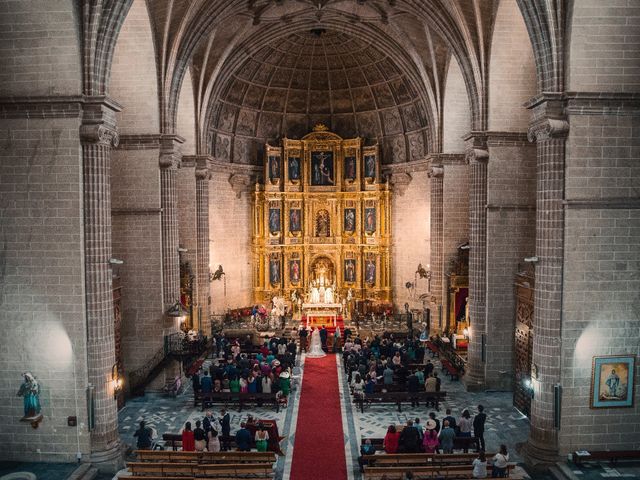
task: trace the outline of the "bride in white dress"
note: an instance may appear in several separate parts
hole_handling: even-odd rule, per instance
[[[326,353],[322,349],[321,341],[319,332],[318,328],[315,328],[312,333],[311,338],[311,347],[309,351],[305,357],[318,358],[326,356]]]

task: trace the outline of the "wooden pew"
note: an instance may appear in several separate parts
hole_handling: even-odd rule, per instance
[[[444,465],[401,467],[374,467],[364,466],[364,480],[379,480],[383,478],[390,480],[400,480],[404,479],[404,475],[409,469],[413,474],[415,479],[436,479],[440,478],[453,479],[468,479],[473,478],[473,466],[470,464],[465,466],[461,465],[443,466]],[[515,465],[509,464],[507,468],[507,477],[509,477]],[[492,466],[487,466],[488,477],[491,477]]]
[[[426,392],[425,391],[412,393],[404,392],[393,392],[366,394],[363,397],[355,398],[356,403],[358,404],[362,413],[364,413],[364,408],[365,404],[379,403],[384,404],[397,404],[398,412],[402,412],[401,407],[402,403],[411,403],[412,399],[420,403],[428,402],[433,403],[436,411],[439,411],[439,402],[443,401],[446,396],[446,392]]]
[[[585,462],[609,461],[610,463],[614,464],[619,460],[640,460],[640,450],[620,450],[618,451],[589,451],[585,454],[578,451],[572,453],[572,460],[576,465],[580,465]]]
[[[369,455],[365,455],[360,458],[370,466],[431,465],[453,465],[460,464],[469,466],[478,455],[475,453],[460,453],[448,454],[426,453],[408,453],[386,454]],[[486,458],[492,458],[494,454],[488,453]]]
[[[199,392],[194,395],[194,406],[201,405],[203,411],[212,404],[219,403],[226,405],[232,404],[238,405],[240,413],[247,404],[274,404],[276,412],[279,412],[279,404],[275,393],[242,393],[220,392],[215,392],[207,393]]]
[[[271,478],[273,471],[273,463],[247,463],[233,464],[229,463],[215,464],[182,463],[162,462],[128,462],[127,466],[132,475],[138,477],[143,477],[145,480],[149,480],[149,476],[161,478],[185,476],[215,478],[221,477],[226,478],[235,478],[247,476],[251,475],[251,478]]]
[[[179,433],[163,433],[162,438],[170,448],[174,451],[176,451],[180,448],[182,448],[182,435]],[[228,437],[224,437],[220,434],[219,438],[222,445],[225,441],[229,444],[230,448],[236,448],[235,439],[234,434]]]
[[[276,456],[274,452],[239,452],[235,451],[221,452],[192,452],[165,450],[166,451],[156,450],[136,450],[138,462],[162,462],[167,463],[171,462],[188,463],[207,463],[211,464],[230,463],[236,464],[245,463],[272,463],[276,461]]]
[[[463,449],[479,451],[479,439],[476,437],[454,437],[454,450],[465,450]],[[366,443],[366,440],[371,440],[371,443],[375,446],[377,451],[383,451],[384,438],[362,438],[362,443]],[[446,454],[447,455],[471,455],[473,460],[476,456],[475,454],[457,454]],[[402,430],[403,426],[396,426],[398,431]],[[445,454],[436,454],[443,457]],[[395,454],[384,454],[387,455],[397,455]],[[421,456],[426,454],[417,454]],[[489,458],[488,453],[486,458]]]

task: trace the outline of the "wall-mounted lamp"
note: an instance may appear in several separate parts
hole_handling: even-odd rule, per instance
[[[218,269],[214,272],[210,272],[209,275],[209,281],[212,282],[217,280],[221,280],[224,275],[225,277],[225,273],[223,269],[222,265],[218,265]]]
[[[177,300],[174,305],[171,306],[166,312],[167,316],[176,318],[185,317],[188,313],[188,312],[181,303],[181,302]]]
[[[420,263],[417,268],[416,273],[415,271],[416,278],[416,282],[418,277],[420,278],[424,278],[428,280],[428,289],[427,291],[431,292],[431,284],[432,272],[429,270],[430,266],[428,263],[427,268],[427,269],[424,268],[421,263]]]
[[[110,264],[113,265],[121,265],[125,262],[124,261],[116,258],[110,258],[109,261]]]
[[[540,260],[539,259],[537,256],[533,256],[531,257],[525,257],[524,260],[525,262],[530,263],[536,263]]]
[[[525,391],[529,394],[530,398],[534,399],[534,391],[532,379],[529,377],[525,377],[522,381],[523,386]]]
[[[111,376],[114,395],[114,400],[118,395],[122,390],[123,386],[123,379],[120,377],[117,364],[113,364],[112,369]]]
[[[177,250],[179,253],[187,253],[188,251],[188,249],[183,247],[178,247]]]

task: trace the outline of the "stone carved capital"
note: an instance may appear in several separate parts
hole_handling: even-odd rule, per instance
[[[442,165],[432,165],[429,169],[427,174],[429,178],[442,178],[444,174],[444,169]]]
[[[466,161],[470,164],[475,162],[478,163],[487,163],[489,159],[489,154],[486,149],[476,148],[469,148],[465,153]]]
[[[411,175],[405,172],[397,172],[390,175],[389,182],[394,192],[398,194],[399,196],[403,196],[412,180]]]
[[[251,187],[251,176],[246,174],[236,173],[230,175],[229,180],[228,180],[233,190],[236,194],[237,198],[240,198],[242,193],[250,191]]]
[[[530,142],[543,141],[556,138],[566,138],[569,131],[569,124],[565,119],[543,118],[530,125],[527,136]]]
[[[159,166],[163,169],[179,168],[180,166],[182,157],[181,146],[185,139],[177,135],[162,135],[160,139],[160,145]]]
[[[117,147],[119,143],[119,135],[116,128],[108,126],[104,124],[83,124],[80,128],[80,136],[83,143],[89,143],[112,147]]]
[[[196,180],[203,180],[208,181],[211,177],[211,172],[206,168],[196,168],[195,173]]]

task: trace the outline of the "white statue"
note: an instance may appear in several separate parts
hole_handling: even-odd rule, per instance
[[[315,304],[320,303],[320,296],[319,291],[317,287],[313,286],[311,289],[310,302],[311,304]]]
[[[349,288],[347,296],[347,301],[350,302],[353,298],[353,296],[351,288]]]
[[[334,302],[334,298],[333,289],[330,287],[328,287],[325,291],[325,303],[329,304],[333,304]]]

